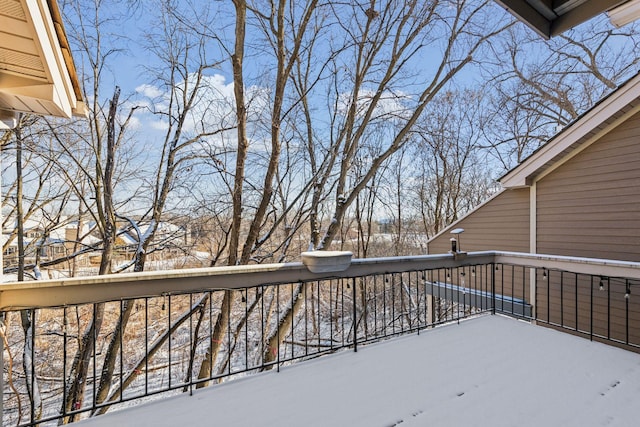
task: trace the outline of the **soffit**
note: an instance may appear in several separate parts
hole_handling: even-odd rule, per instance
[[[63,117],[85,114],[79,83],[57,5],[54,0],[0,0],[0,110],[4,110],[3,114],[22,112]]]
[[[526,24],[543,37],[548,39],[584,22],[600,14],[608,11],[628,1],[626,0],[495,0],[520,20]]]

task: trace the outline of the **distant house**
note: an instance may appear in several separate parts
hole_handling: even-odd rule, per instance
[[[164,221],[159,223],[155,231],[151,246],[161,250],[160,258],[166,258],[183,255],[191,250],[192,243],[191,234],[189,228],[185,226],[181,226],[168,222]],[[117,246],[117,251],[129,258],[137,250],[140,238],[149,233],[150,224],[146,222],[138,224],[138,230],[142,236],[137,236],[137,231],[128,224],[122,225],[118,231]]]
[[[100,239],[93,235],[94,224],[82,223],[80,231],[78,222],[65,217],[60,218],[60,225],[52,227],[51,223],[43,218],[32,217],[25,221],[23,238],[25,249],[25,264],[31,264],[63,259],[73,259],[77,266],[86,266],[90,264],[90,259],[95,257],[95,253],[87,250],[93,247],[100,247]],[[4,268],[18,266],[18,242],[16,230],[17,226],[15,220],[8,221],[2,232],[3,258]],[[54,268],[67,269],[69,265],[61,263]],[[79,256],[75,256],[75,252],[84,252]]]
[[[462,228],[461,245],[464,251],[499,250],[600,258],[640,262],[640,73],[623,84],[547,142],[528,158],[500,179],[501,191],[461,219],[442,231],[428,242],[428,253],[446,253],[450,248],[451,229]]]
[[[63,257],[67,254],[66,237],[66,230],[62,229],[46,230],[39,221],[31,219],[25,222],[23,238],[25,249],[25,263],[34,263],[38,257],[42,261]],[[18,247],[17,236],[15,236],[15,224],[14,226],[2,231],[2,245],[6,247],[3,252],[3,258],[5,267],[17,265],[18,261]]]

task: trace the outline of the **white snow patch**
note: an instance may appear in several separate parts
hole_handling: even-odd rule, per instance
[[[348,351],[283,368],[280,373],[269,372],[196,391],[192,397],[184,394],[80,422],[80,426],[180,426],[184,425],[269,426],[426,426],[462,426],[466,425],[499,426],[575,426],[636,425],[640,412],[637,397],[640,392],[640,355],[552,330],[496,315],[477,318],[414,335],[362,347],[356,353]]]

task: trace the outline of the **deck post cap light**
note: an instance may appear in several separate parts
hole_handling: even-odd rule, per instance
[[[467,255],[465,251],[464,253],[461,248],[460,238],[460,234],[466,231],[462,228],[456,228],[449,233],[455,236],[450,239],[451,243],[451,249],[450,253],[451,253],[456,257]]]
[[[457,251],[457,239],[454,237],[453,236],[450,240],[451,246],[451,253],[456,253]]]

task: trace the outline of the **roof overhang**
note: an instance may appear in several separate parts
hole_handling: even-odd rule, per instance
[[[637,74],[607,96],[599,101],[596,105],[579,117],[548,141],[524,161],[502,177],[499,181],[504,188],[520,188],[530,186],[537,180],[541,178],[599,139],[626,120],[640,111],[640,74]]]
[[[640,0],[517,0],[495,0],[501,5],[544,38],[548,39],[580,24],[602,13],[607,12],[614,14],[619,6],[625,19],[614,20],[613,15],[611,19],[614,24],[620,26],[637,19],[640,15]],[[633,7],[628,6],[635,3]]]
[[[0,128],[11,128],[17,123],[17,114],[22,112],[35,114],[69,118],[75,115],[86,116],[86,106],[83,102],[79,83],[58,7],[55,0],[5,0],[0,3]]]

